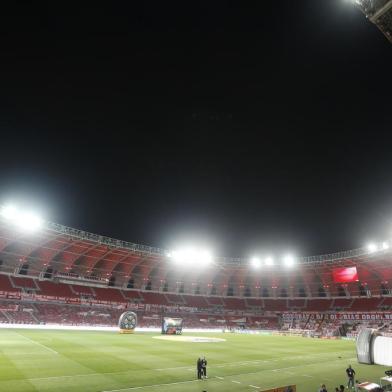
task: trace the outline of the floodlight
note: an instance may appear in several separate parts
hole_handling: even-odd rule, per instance
[[[268,257],[265,259],[265,263],[267,266],[271,266],[274,265],[274,261],[272,257],[268,256],[270,257]]]
[[[261,262],[259,258],[258,257],[254,257],[251,259],[251,263],[254,268],[256,268],[256,269],[261,267]]]
[[[377,251],[377,245],[374,243],[370,243],[367,245],[367,249],[369,253],[372,253]]]
[[[31,232],[38,230],[43,224],[43,220],[36,214],[32,212],[26,211],[19,211],[15,206],[11,205],[6,205],[0,209],[0,214],[12,224],[23,230]]]
[[[18,214],[15,220],[15,224],[21,228],[22,229],[28,231],[35,231],[42,227],[43,222],[41,218],[37,215],[31,212],[25,212],[23,213]]]
[[[382,244],[382,248],[385,250],[389,249],[389,243],[387,242],[383,242]]]
[[[206,265],[211,263],[213,258],[212,257],[211,253],[207,250],[201,250],[198,255],[199,261],[201,264]]]
[[[18,214],[18,211],[16,207],[12,205],[6,205],[1,208],[1,215],[8,220],[12,220],[16,218]]]
[[[283,259],[283,260],[285,266],[290,267],[294,265],[295,261],[293,256],[291,255],[286,255]]]
[[[180,264],[193,265],[206,265],[212,262],[213,258],[210,252],[204,249],[199,249],[190,247],[182,249],[176,250],[169,253],[171,255],[167,257],[170,257],[175,262]]]

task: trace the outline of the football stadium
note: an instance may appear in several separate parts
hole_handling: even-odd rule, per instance
[[[249,2],[224,0],[204,2],[101,2],[72,4],[25,2],[12,11],[13,1],[2,7],[0,60],[0,392],[392,392],[392,136],[391,85],[392,0],[289,0]]]
[[[38,216],[7,204],[1,208],[0,228],[0,323],[1,328],[0,391],[102,391],[113,392],[139,390],[180,391],[271,391],[313,391],[321,384],[337,386],[347,384],[346,369],[350,364],[355,371],[359,390],[374,390],[374,385],[389,385],[392,380],[386,373],[392,365],[392,298],[390,284],[392,277],[392,256],[389,242],[371,243],[365,247],[338,253],[307,257],[261,255],[248,259],[216,258],[205,249],[183,248],[170,251],[126,242],[41,220]],[[197,358],[206,358],[206,377],[197,378]],[[368,347],[358,348],[357,335],[370,332]]]

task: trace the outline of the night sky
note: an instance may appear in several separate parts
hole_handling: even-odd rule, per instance
[[[392,46],[377,28],[372,24],[347,0],[286,0],[269,2],[222,1],[169,3],[165,2],[111,2],[91,8],[51,5],[42,9],[35,4],[1,12],[0,81],[0,203],[12,202],[39,210],[47,220],[138,243],[168,248],[192,241],[209,246],[217,256],[247,256],[266,251],[277,254],[288,251],[303,256],[360,247],[370,240],[383,240],[392,236],[392,124],[391,93]]]

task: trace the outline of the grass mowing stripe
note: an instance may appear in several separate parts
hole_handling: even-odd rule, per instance
[[[30,381],[46,380],[55,379],[85,377],[91,376],[110,375],[123,375],[134,372],[134,370],[128,370],[130,371],[108,372],[92,373],[80,374],[66,375],[45,377],[25,378]],[[270,372],[268,371],[276,372],[283,371],[291,375],[296,374],[285,370],[288,369],[292,369],[300,367],[318,365],[324,362],[312,362],[312,363],[293,366],[283,368],[269,369],[261,369],[257,371],[253,372],[241,373],[236,373],[225,376],[228,377],[233,376],[255,374],[263,372]],[[175,370],[192,370],[188,366],[184,367],[164,368],[152,369],[150,370],[154,371]],[[220,367],[218,368],[235,366],[242,362],[234,362],[232,363],[227,363],[224,365],[213,366],[210,368]],[[214,378],[223,379],[223,377],[214,376],[216,377]],[[305,377],[311,377],[313,376],[302,375]],[[350,361],[356,358],[349,358]],[[340,359],[336,359],[335,361],[340,361]]]
[[[36,341],[35,341],[28,337],[16,331],[14,331],[16,334],[20,336],[37,345],[42,347],[43,348],[57,355],[59,354],[58,352]]]

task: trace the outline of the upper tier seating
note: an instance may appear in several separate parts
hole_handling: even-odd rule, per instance
[[[388,308],[392,307],[392,297],[384,297],[379,306],[382,307],[390,307]]]
[[[20,290],[20,289],[13,287],[10,280],[8,275],[0,275],[0,291],[17,292],[21,291]]]
[[[39,281],[41,282],[37,282],[39,287],[40,287],[40,294],[43,295],[52,296],[63,297],[74,298],[78,296],[74,293],[73,293],[70,287],[70,285],[61,283],[55,283],[51,281]]]
[[[351,304],[354,301],[350,298],[337,298],[333,300],[332,308],[338,308],[345,309],[350,308]]]
[[[125,298],[130,299],[141,300],[142,298],[139,291],[135,290],[123,290],[122,292],[125,297]]]
[[[206,297],[207,302],[211,305],[218,305],[222,306],[224,305],[222,301],[222,297]]]
[[[94,289],[96,296],[97,300],[113,302],[120,302],[122,303],[127,302],[126,301],[122,294],[120,290],[112,288],[101,288],[95,287]]]
[[[13,283],[14,286],[20,288],[24,288],[30,290],[38,290],[38,288],[36,284],[34,279],[29,278],[25,277],[19,277],[11,276],[10,278]]]
[[[166,293],[165,295],[168,302],[172,304],[180,305],[184,305],[184,301],[181,295]]]
[[[248,307],[264,307],[264,304],[262,299],[256,298],[246,298],[246,302]]]
[[[245,304],[244,299],[230,297],[226,297],[224,298],[225,306],[226,308],[236,310],[234,309],[242,310],[246,309],[246,305]]]
[[[87,286],[79,285],[72,285],[71,287],[73,292],[78,295],[94,296],[95,294],[93,291],[93,289]]]
[[[382,300],[382,298],[356,298],[350,308],[350,310],[355,311],[374,311],[379,310],[378,307]]]
[[[185,302],[185,304],[191,307],[203,308],[207,308],[209,306],[206,300],[203,296],[199,296],[183,295],[182,296]]]
[[[308,299],[307,301],[307,305],[306,310],[309,311],[323,311],[330,310],[330,309],[332,302],[330,299]]]
[[[288,307],[291,308],[305,308],[306,304],[306,300],[305,298],[303,299],[289,299],[288,302]]]
[[[287,305],[287,300],[285,299],[264,299],[264,309],[267,311],[286,311],[288,310]]]
[[[166,298],[163,294],[153,292],[145,291],[140,293],[144,299],[144,302],[149,304],[164,305],[169,305]]]

